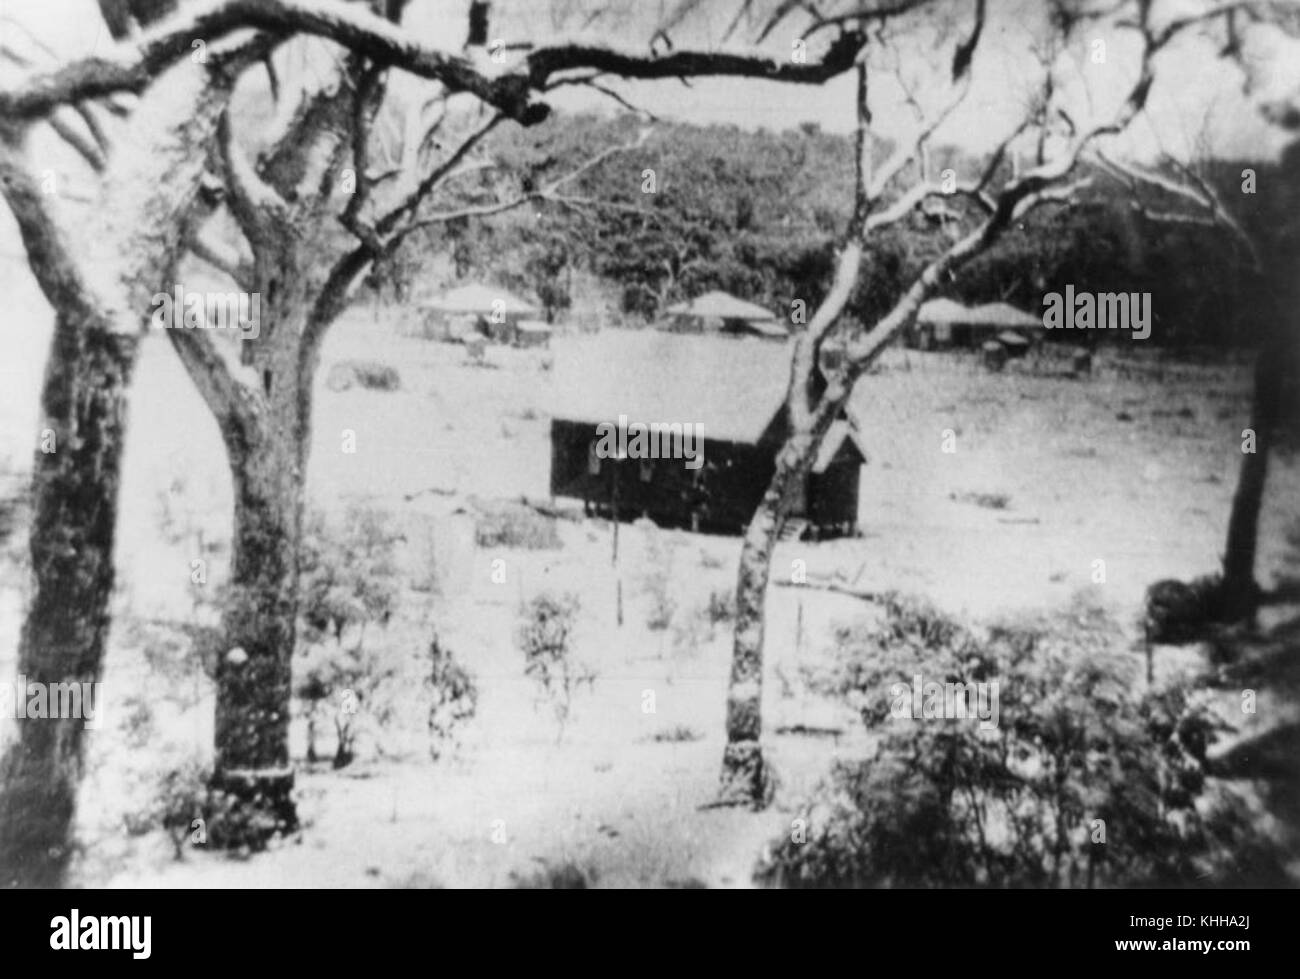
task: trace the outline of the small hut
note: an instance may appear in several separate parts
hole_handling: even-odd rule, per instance
[[[970,307],[942,297],[923,304],[907,340],[908,346],[923,350],[957,348],[976,349],[988,342],[1003,342],[1001,334],[1018,338],[1003,344],[1011,357],[1023,354],[1042,327],[1041,319],[1006,303],[999,302]]]
[[[537,315],[536,307],[500,288],[477,284],[473,284],[450,290],[440,297],[428,301],[423,305],[430,316],[441,318],[446,325],[445,331],[448,339],[457,339],[453,334],[459,317],[468,317],[477,332],[499,343],[516,343],[519,322]]]
[[[690,301],[669,307],[666,311],[671,318],[671,331],[685,333],[719,333],[730,336],[755,336],[776,340],[787,340],[789,333],[775,315],[765,308],[743,300],[721,291],[710,291]]]

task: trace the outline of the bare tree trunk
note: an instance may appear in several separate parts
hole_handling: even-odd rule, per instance
[[[262,433],[244,456],[232,461],[235,491],[231,592],[223,616],[226,650],[218,666],[213,787],[236,795],[243,803],[272,818],[267,833],[289,831],[297,827],[288,744],[292,657],[295,645],[298,598],[298,547],[301,533],[304,486],[294,446],[279,433]]]
[[[795,433],[787,441],[776,459],[776,470],[746,532],[738,569],[732,664],[729,680],[726,720],[727,743],[724,752],[719,803],[763,805],[770,796],[771,779],[761,748],[761,719],[766,597],[773,553],[796,489],[811,469],[824,433],[824,425],[820,434],[809,431]]]
[[[126,425],[126,389],[135,359],[138,337],[85,329],[60,312],[42,394],[46,425],[53,431],[55,452],[36,452],[34,480],[35,514],[29,543],[36,586],[19,645],[19,673],[37,684],[99,682],[109,626],[109,604],[114,582],[113,549],[121,455]],[[82,768],[84,720],[78,718],[25,719],[19,726],[18,738],[0,765],[0,884],[9,887],[54,887],[59,885],[72,850],[68,840]]]
[[[87,215],[80,239],[66,235],[46,206],[44,197],[8,144],[0,156],[5,198],[17,221],[33,274],[57,315],[42,396],[46,425],[54,431],[54,452],[37,452],[34,476],[35,517],[29,538],[35,584],[20,643],[19,670],[31,680],[52,683],[97,682],[102,672],[114,575],[113,547],[121,457],[126,426],[126,390],[137,355],[140,323],[118,320],[143,314],[153,293],[169,289],[182,241],[188,236],[198,200],[205,152],[238,72],[273,46],[273,40],[257,39],[213,63],[210,73],[177,76],[158,110],[147,101],[133,115],[137,152],[123,161],[124,178],[110,167],[105,176],[106,201],[117,189],[115,181],[138,176],[133,165],[163,160],[145,196],[128,186],[129,212],[117,212],[101,226],[94,223],[108,208]],[[59,886],[71,852],[70,836],[81,769],[84,721],[78,719],[26,719],[0,766],[0,886]],[[120,259],[123,264],[91,283],[82,275],[82,263]],[[140,228],[159,229],[143,238],[132,237]],[[94,242],[88,258],[79,246]]]
[[[739,564],[732,661],[727,699],[726,722],[727,743],[724,750],[722,778],[719,801],[729,803],[756,802],[764,798],[769,781],[761,748],[761,712],[765,623],[765,598],[769,580],[772,555],[784,518],[774,486],[769,487],[746,531]]]
[[[223,613],[224,651],[217,674],[213,788],[230,793],[263,818],[266,836],[297,828],[289,750],[293,659],[299,602],[299,548],[302,532],[311,407],[310,375],[302,388],[298,344],[310,308],[302,292],[303,276],[294,265],[264,255],[258,265],[256,290],[261,296],[261,337],[240,342],[261,386],[243,396],[257,398],[257,410],[242,406],[218,417],[235,488],[230,592]]]
[[[1243,452],[1237,485],[1232,501],[1225,547],[1220,613],[1228,619],[1249,614],[1257,607],[1260,595],[1255,573],[1259,516],[1267,479],[1268,457],[1274,440],[1281,399],[1284,367],[1287,362],[1285,346],[1281,341],[1283,331],[1274,324],[1269,324],[1267,339],[1258,352],[1254,372],[1254,386],[1249,426],[1255,437],[1254,452]]]

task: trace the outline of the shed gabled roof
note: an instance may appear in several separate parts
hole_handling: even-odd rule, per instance
[[[617,422],[620,414],[630,422],[689,423],[702,424],[704,438],[757,444],[783,406],[789,379],[790,355],[788,344],[737,342],[718,337],[672,334],[654,330],[609,330],[574,345],[556,358],[552,413],[554,418],[585,423]]]
[[[836,420],[830,427],[820,447],[812,471],[818,474],[825,472],[847,443],[847,449],[857,460],[859,464],[867,462],[866,452],[855,426],[850,421]]]
[[[771,320],[776,318],[772,312],[762,307],[740,299],[724,292],[715,290],[706,293],[686,303],[680,303],[670,307],[665,311],[670,315],[753,321]]]

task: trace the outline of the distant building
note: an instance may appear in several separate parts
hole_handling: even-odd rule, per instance
[[[670,327],[673,332],[694,333],[717,333],[733,336],[756,336],[777,340],[788,340],[789,332],[779,319],[768,310],[720,291],[710,291],[689,302],[676,304],[665,311],[670,318]]]
[[[441,339],[458,339],[467,328],[500,343],[515,344],[518,340],[518,327],[521,322],[537,315],[536,307],[502,289],[484,285],[474,284],[450,290],[443,295],[421,303],[426,315],[425,335]]]
[[[1001,301],[969,308],[948,298],[930,300],[922,305],[914,325],[906,339],[907,345],[916,349],[980,348],[986,341],[1002,342],[1009,355],[1016,356],[1024,352],[1043,328],[1042,319]]]
[[[765,344],[738,344],[712,337],[673,336],[656,331],[635,332],[612,331],[583,352],[556,364],[557,403],[551,414],[551,494],[583,500],[589,511],[630,520],[646,515],[663,525],[726,533],[742,533],[759,504],[775,468],[774,458],[787,433],[785,398],[789,377],[788,349]],[[812,469],[797,492],[790,523],[809,536],[821,538],[856,535],[860,468],[866,460],[852,420],[845,414],[832,425]],[[601,423],[617,424],[621,415],[630,427],[638,423],[702,425],[702,465],[692,470],[682,458],[601,458],[597,452]]]

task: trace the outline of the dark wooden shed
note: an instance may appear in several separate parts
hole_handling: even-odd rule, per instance
[[[631,520],[646,515],[659,524],[722,533],[743,533],[774,472],[774,458],[788,431],[784,401],[789,369],[789,348],[768,344],[739,345],[714,338],[610,330],[602,343],[575,354],[570,363],[557,363],[558,400],[551,423],[551,494],[583,500],[589,512]],[[852,421],[845,415],[834,423],[792,510],[791,524],[807,536],[822,538],[856,535],[860,468],[866,459]],[[639,425],[680,426],[701,436],[698,468],[690,468],[684,458],[632,458],[625,454],[601,458],[596,451],[605,424],[629,428]]]

